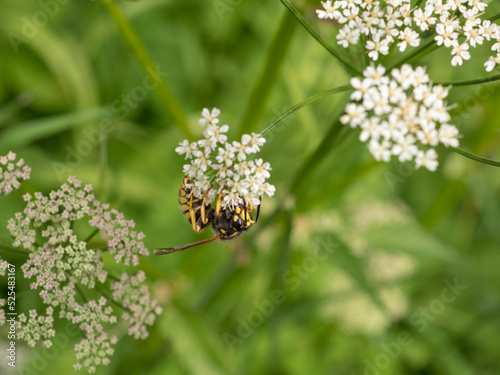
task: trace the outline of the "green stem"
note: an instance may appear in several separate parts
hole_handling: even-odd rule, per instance
[[[339,61],[350,74],[361,76],[362,72],[358,69],[354,68],[350,62],[344,60],[342,56],[321,37],[307,22],[295,6],[291,4],[289,0],[280,0],[284,5],[295,17],[308,32],[331,54]]]
[[[494,16],[490,18],[489,17],[489,21],[493,22],[500,18],[500,14],[498,14]]]
[[[130,24],[123,15],[118,6],[111,0],[101,0],[116,25],[120,33],[145,73],[150,76],[157,84],[154,88],[166,111],[173,121],[176,126],[189,138],[194,139],[194,135],[189,129],[184,112],[167,85],[137,34]]]
[[[100,229],[96,228],[86,237],[88,238],[85,238],[84,242],[88,243],[88,241],[89,241],[100,231],[98,230]]]
[[[81,297],[86,304],[88,301],[88,300],[78,284],[76,282],[75,284],[74,283],[75,287],[75,288],[78,293]]]
[[[462,86],[467,86],[486,83],[498,81],[500,81],[500,74],[497,75],[478,79],[464,81],[454,82],[435,82],[438,84],[445,85],[443,86],[451,85],[455,87]]]
[[[29,288],[24,288],[24,289],[18,292],[16,290],[15,298],[18,299],[22,297],[23,295],[32,290],[32,289],[28,287]]]
[[[424,56],[430,53],[435,50],[438,46],[434,44],[437,42],[433,39],[428,42],[428,43],[421,47],[415,50],[411,53],[389,68],[386,70],[390,71],[395,68],[399,67],[404,64],[408,62],[418,56],[425,52]],[[429,47],[433,46],[434,45],[434,48],[428,50]]]
[[[105,291],[101,290],[99,290],[99,293],[109,301],[113,304],[122,309],[130,313],[132,313],[132,311],[128,308],[125,307],[118,302],[116,301],[108,295]]]
[[[472,160],[485,164],[491,165],[496,167],[500,167],[500,162],[499,162],[481,157],[467,152],[463,150],[453,147],[449,147],[451,150],[455,152]]]
[[[260,76],[260,78],[254,87],[249,100],[247,106],[240,128],[240,135],[244,133],[249,133],[255,129],[259,120],[261,117],[266,103],[271,91],[274,86],[278,76],[279,72],[290,46],[297,24],[292,14],[286,11],[283,15],[280,26],[277,31],[267,53],[266,62]]]
[[[321,98],[332,94],[341,92],[349,90],[353,86],[349,85],[345,85],[333,89],[322,91],[299,103],[293,106],[281,115],[267,126],[261,134],[264,135],[268,133],[287,117],[296,111],[309,104]]]
[[[297,172],[290,186],[290,194],[296,196],[302,183],[306,181],[307,177],[327,154],[335,140],[336,140],[342,129],[345,129],[337,119],[331,126],[329,130],[321,142],[316,149],[302,165]]]

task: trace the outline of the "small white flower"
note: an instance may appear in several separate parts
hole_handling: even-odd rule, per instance
[[[327,1],[321,3],[324,9],[325,10],[316,10],[317,16],[318,14],[318,18],[323,19],[329,18],[333,20],[335,15],[337,19],[340,15],[340,12],[332,5],[332,1],[331,0],[327,0]]]
[[[360,36],[360,30],[358,29],[352,29],[347,25],[340,29],[338,34],[337,34],[336,38],[338,41],[337,43],[343,47],[346,48],[350,45],[348,44],[352,44],[354,45],[358,43]]]
[[[438,46],[443,45],[446,47],[451,47],[453,41],[457,40],[457,39],[459,35],[456,31],[455,33],[453,26],[443,26],[445,25],[441,23],[436,25],[436,31],[438,35],[434,38],[436,41]]]
[[[203,118],[199,120],[200,127],[201,126],[205,126],[210,124],[215,125],[219,122],[218,117],[220,113],[220,110],[216,108],[213,108],[211,112],[210,112],[208,108],[204,108],[202,111],[202,116]]]
[[[415,22],[417,26],[419,26],[421,31],[425,31],[429,30],[429,26],[435,25],[437,21],[437,17],[432,17],[432,15],[434,11],[434,7],[430,5],[426,5],[424,10],[418,8],[414,11],[413,15],[413,19]]]
[[[235,151],[234,147],[230,144],[226,143],[224,148],[220,147],[219,147],[218,151],[218,155],[216,157],[217,162],[223,164],[227,167],[231,167],[233,163],[233,159],[235,158]]]
[[[401,135],[394,140],[397,142],[392,148],[392,154],[398,156],[399,161],[402,162],[413,160],[414,156],[417,154],[418,150],[417,146],[415,144],[415,139],[413,135],[409,134],[405,136]]]
[[[229,129],[229,125],[224,125],[220,127],[218,125],[208,124],[206,128],[203,133],[206,139],[207,139],[213,144],[218,144],[216,143],[224,144],[227,140],[227,136],[223,133],[227,133]]]
[[[274,185],[272,185],[267,182],[259,186],[259,195],[266,194],[270,197],[272,197],[274,194],[276,189],[275,189]]]
[[[360,125],[362,130],[360,134],[359,138],[362,142],[366,142],[367,140],[372,139],[378,140],[381,134],[380,118],[374,116],[364,120]]]
[[[368,147],[370,152],[374,156],[375,160],[380,161],[388,162],[390,160],[391,156],[391,149],[390,151],[391,146],[390,142],[386,140],[384,140],[380,142],[374,139],[373,138],[370,142]]]
[[[191,143],[190,144],[188,140],[184,140],[183,142],[179,143],[179,147],[178,147],[174,150],[180,155],[186,154],[185,159],[191,159],[193,151],[197,150],[197,143],[195,142]]]
[[[496,66],[500,64],[500,53],[498,53],[496,57],[493,57],[491,56],[488,61],[484,64],[485,67],[487,72],[491,72]]]
[[[442,124],[439,130],[439,141],[447,147],[450,146],[454,147],[458,147],[459,145],[458,137],[459,133],[457,128],[455,126],[447,124]]]
[[[259,159],[261,158],[255,160],[255,172],[254,170],[255,176],[259,179],[264,180],[270,177],[270,173],[269,172],[271,169],[270,164],[267,162],[264,163],[263,159]]]
[[[349,123],[352,128],[359,126],[362,121],[367,117],[365,108],[363,106],[359,106],[353,103],[349,103],[345,108],[346,114],[340,117],[341,124],[345,124]]]
[[[406,50],[407,45],[409,45],[413,47],[416,47],[420,45],[420,39],[419,34],[415,31],[413,31],[410,27],[406,27],[404,31],[400,31],[399,35],[399,39],[402,41],[398,43],[399,50],[402,52]]]
[[[461,65],[463,64],[463,60],[469,60],[471,57],[469,50],[468,52],[469,46],[466,42],[460,45],[457,41],[456,43],[454,43],[453,49],[451,53],[454,56],[452,60],[452,65],[454,66]]]
[[[366,44],[366,48],[369,52],[368,55],[372,60],[377,61],[379,56],[379,54],[386,55],[389,53],[389,43],[388,39],[385,39],[381,40],[379,34],[376,34],[372,36],[372,40],[367,41]]]
[[[402,162],[414,160],[420,166],[424,166],[431,171],[437,168],[437,155],[433,148],[441,143],[448,147],[458,145],[458,131],[455,126],[449,124],[450,117],[445,100],[448,94],[449,88],[432,84],[425,68],[421,67],[414,69],[409,65],[405,64],[398,69],[393,69],[389,74],[394,78],[386,77],[384,68],[367,67],[364,73],[365,80],[372,79],[371,86],[357,77],[351,81],[355,92],[350,98],[354,101],[346,105],[346,114],[341,117],[341,122],[355,128],[359,126],[361,130],[359,138],[363,142],[368,142],[368,149],[376,160],[387,162],[395,155]],[[380,77],[373,72],[379,71]]]
[[[416,167],[417,169],[423,166],[424,167],[428,169],[430,171],[435,171],[437,168],[438,164],[436,151],[434,149],[430,149],[426,151],[418,151],[415,162],[416,163]]]

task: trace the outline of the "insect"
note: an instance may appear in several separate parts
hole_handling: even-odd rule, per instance
[[[196,246],[217,240],[229,240],[237,237],[257,222],[260,211],[260,203],[258,207],[255,221],[252,217],[253,206],[249,203],[248,206],[244,199],[242,204],[233,208],[228,207],[222,208],[221,204],[223,196],[223,191],[219,194],[215,208],[206,203],[207,197],[211,187],[207,190],[202,198],[195,198],[191,192],[190,186],[193,181],[185,176],[179,194],[179,204],[182,212],[187,221],[191,224],[195,232],[199,232],[211,223],[215,236],[211,238],[188,244],[167,248],[158,248],[154,250],[154,255],[162,255],[184,250]]]

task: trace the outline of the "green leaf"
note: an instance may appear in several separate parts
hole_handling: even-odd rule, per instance
[[[329,238],[329,242],[333,243],[335,247],[332,253],[332,258],[336,264],[337,264],[348,274],[361,290],[369,296],[375,305],[379,307],[383,313],[387,310],[385,305],[381,300],[376,290],[373,286],[373,283],[367,278],[365,269],[361,259],[354,255],[348,245],[341,241],[339,237],[332,233],[328,233],[325,237]]]
[[[371,227],[366,230],[361,234],[370,244],[374,248],[378,248],[391,251],[397,251],[404,252],[419,258],[428,258],[451,262],[460,262],[461,258],[459,254],[451,248],[444,244],[418,225],[418,223],[395,223]]]
[[[145,73],[153,78],[158,84],[155,88],[156,93],[164,106],[166,111],[173,121],[176,126],[190,139],[194,139],[194,136],[189,128],[185,115],[181,107],[167,85],[147,51],[136,32],[124,16],[117,5],[112,0],[101,0],[116,25],[119,31]]]
[[[229,366],[226,359],[226,352],[222,345],[222,341],[214,336],[214,332],[207,326],[207,322],[200,316],[196,315],[192,310],[185,309],[176,304],[167,305],[161,317],[161,334],[170,341],[178,360],[188,373],[195,374],[211,374],[215,375],[223,373],[228,373]]]
[[[3,131],[0,138],[0,150],[14,149],[19,147],[28,145],[36,141],[49,137],[80,125],[89,121],[95,121],[110,113],[108,107],[100,107],[94,109],[83,111],[70,113],[26,122],[13,125]]]

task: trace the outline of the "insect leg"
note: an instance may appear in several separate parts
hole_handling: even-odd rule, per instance
[[[197,225],[196,214],[195,216],[196,211],[194,207],[193,209],[193,194],[191,193],[190,201],[189,205],[189,209],[191,222],[193,229],[195,232],[199,232],[201,229],[202,228]]]
[[[209,220],[206,216],[205,208],[205,204],[208,194],[212,187],[212,185],[205,193],[203,199],[201,207],[201,220],[203,225],[207,224]]]

